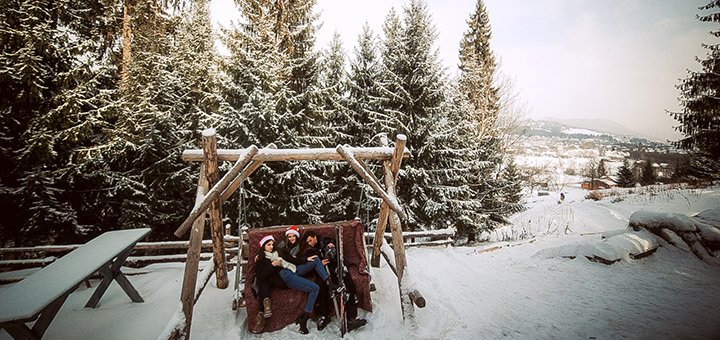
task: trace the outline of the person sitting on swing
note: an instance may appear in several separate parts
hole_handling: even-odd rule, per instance
[[[304,259],[300,258],[293,258],[283,251],[279,252],[274,248],[274,239],[273,235],[267,235],[259,241],[260,248],[255,260],[255,272],[257,283],[259,287],[259,297],[260,305],[264,307],[264,311],[257,316],[263,318],[257,322],[253,332],[257,333],[261,332],[270,310],[270,288],[287,288],[296,289],[308,293],[308,297],[305,304],[304,313],[298,320],[301,334],[308,334],[307,321],[313,310],[319,291],[319,285],[301,276],[314,270],[326,284],[332,287],[337,287],[330,281],[330,276],[318,256],[311,256]]]
[[[292,225],[285,230],[286,239],[278,243],[277,250],[281,252],[281,256],[289,256],[296,258],[305,254],[300,254],[300,230],[296,225]],[[323,297],[317,299],[315,305],[315,311],[317,315],[321,315],[318,321],[318,330],[321,331],[327,326],[330,321],[330,317],[329,316],[331,311],[330,306],[331,302],[329,298],[323,298],[325,297],[329,297],[329,290],[327,285],[323,282],[318,282],[320,289],[318,297]],[[328,266],[329,260],[327,259],[321,259],[323,266]]]
[[[304,234],[304,240],[307,246],[302,256],[318,256],[323,259],[322,263],[328,266],[329,273],[337,273],[337,251],[335,247],[336,241],[329,238],[320,239],[314,231],[310,230]],[[365,325],[367,321],[358,317],[357,303],[358,304],[356,287],[346,266],[343,269],[344,272],[343,279],[348,297],[345,307],[348,331],[354,330]],[[319,305],[318,312],[321,316],[321,320],[318,324],[318,330],[322,330],[329,323],[331,315],[329,306],[333,303],[329,291],[320,290]],[[331,275],[331,283],[337,283],[338,279],[336,275]],[[334,290],[332,286],[328,290]]]
[[[288,253],[287,255],[297,258],[300,254],[300,233],[298,228],[295,224],[286,229],[285,234],[285,240],[280,241],[277,245],[277,250],[280,251],[282,250]]]

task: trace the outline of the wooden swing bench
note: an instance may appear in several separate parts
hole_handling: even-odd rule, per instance
[[[335,226],[342,226],[343,230],[342,239],[344,250],[344,259],[357,290],[358,307],[370,312],[372,308],[370,289],[370,276],[367,271],[368,265],[364,244],[363,224],[358,220],[311,225],[298,225],[301,235],[308,231],[312,230],[321,238],[335,238]],[[254,317],[259,311],[259,302],[252,288],[255,277],[254,268],[255,256],[259,251],[259,240],[266,235],[272,235],[277,241],[285,239],[285,231],[288,226],[276,226],[265,228],[252,228],[248,234],[248,241],[249,249],[246,282],[243,293],[245,297],[246,307],[248,318],[248,330],[253,329],[256,321]],[[266,321],[264,332],[270,332],[278,330],[292,323],[302,314],[307,294],[298,290],[288,289],[271,289],[271,297],[273,314],[271,318]],[[301,252],[304,251],[304,242],[301,242]]]
[[[216,286],[221,289],[227,288],[229,284],[223,239],[222,213],[220,207],[241,185],[243,181],[266,162],[315,161],[345,161],[372,189],[382,199],[372,250],[371,266],[378,268],[381,254],[389,261],[398,280],[403,320],[414,323],[414,303],[419,307],[425,307],[413,281],[408,275],[401,221],[408,219],[396,196],[396,185],[402,160],[411,156],[406,146],[407,136],[397,134],[394,147],[390,147],[386,135],[379,135],[380,147],[354,147],[340,144],[335,148],[279,149],[272,143],[261,149],[254,145],[241,149],[217,149],[216,131],[210,127],[202,132],[202,149],[185,150],[181,159],[191,162],[201,162],[195,204],[187,217],[175,231],[175,236],[182,237],[189,232],[190,240],[180,300],[181,305],[159,338],[180,339],[189,337],[192,322],[194,305],[208,278],[198,280],[200,246],[207,217],[213,242],[213,260],[210,269],[215,272]],[[250,269],[241,292],[243,248],[240,244],[236,268],[233,308],[245,305],[249,315],[257,314],[258,302],[254,297],[249,283],[254,280],[254,275]],[[362,256],[362,264],[358,257],[352,277],[359,289],[367,289],[367,295],[358,294],[360,298],[359,307],[370,311],[372,307],[369,296],[369,275],[360,275],[360,270],[368,267],[364,249],[356,252]],[[270,229],[250,230],[249,248],[247,268],[252,268],[261,233],[267,233]],[[355,242],[347,239],[364,240],[362,225],[357,221],[357,227],[349,227],[343,234],[344,242]],[[382,183],[366,164],[367,160],[382,161]],[[334,228],[327,228],[328,224],[303,226],[310,229],[317,228],[320,236],[332,236]],[[219,176],[218,161],[235,161],[233,165],[223,176]],[[295,306],[302,311],[302,303],[273,303],[273,315],[281,308]],[[271,321],[264,326],[266,331],[284,327],[283,321]],[[384,240],[384,232],[389,225],[392,236],[392,249]],[[284,238],[284,226],[272,228],[275,238]],[[294,297],[270,296],[277,301],[291,301]],[[290,292],[274,292],[270,294],[293,294]],[[354,247],[352,243],[342,243],[347,247]],[[239,236],[243,240],[243,231],[240,227]],[[287,315],[300,315],[291,310]],[[353,260],[349,259],[352,268]]]
[[[151,228],[141,228],[106,232],[17,283],[0,292],[0,329],[5,329],[14,339],[40,339],[69,295],[83,282],[98,271],[104,277],[85,306],[87,308],[95,308],[114,279],[133,302],[144,302],[140,295],[120,270],[125,260],[132,251],[136,243],[150,232]],[[25,324],[37,320],[31,328]]]

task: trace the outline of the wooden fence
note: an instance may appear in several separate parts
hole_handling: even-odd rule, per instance
[[[65,254],[79,247],[79,243],[69,245],[49,245],[29,247],[0,248],[0,272],[16,271],[23,269],[43,267],[53,262]],[[127,257],[124,267],[141,268],[153,263],[186,262],[189,241],[166,241],[162,242],[138,242],[131,256]],[[449,245],[454,243],[455,229],[447,228],[439,230],[416,232],[402,232],[406,247]],[[238,244],[241,239],[237,236],[225,235],[224,239],[228,260],[228,265],[234,265],[239,262],[229,260],[238,254]],[[212,257],[212,240],[202,240],[202,247],[201,260],[206,261]],[[29,274],[18,273],[18,275],[0,276],[0,284],[4,284],[19,281]],[[247,261],[247,233],[244,233],[245,237],[242,243],[244,248],[243,257],[240,263],[243,267]],[[364,232],[365,237],[371,247],[372,241],[375,236],[375,232]],[[391,243],[392,237],[391,233],[384,233],[385,240]],[[172,254],[152,255],[147,254],[159,252],[172,252]]]

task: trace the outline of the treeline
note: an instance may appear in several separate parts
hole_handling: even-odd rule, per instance
[[[168,238],[193,206],[198,167],[180,160],[181,151],[199,147],[199,131],[209,126],[218,130],[220,148],[262,147],[274,142],[278,148],[333,147],[338,144],[375,147],[379,133],[407,135],[412,158],[403,163],[397,193],[409,216],[403,224],[412,229],[429,229],[453,225],[470,240],[511,213],[521,210],[519,173],[504,155],[508,125],[502,115],[512,110],[497,83],[496,61],[488,43],[492,34],[483,1],[479,0],[460,43],[459,76],[450,80],[441,66],[433,46],[437,34],[423,1],[413,0],[401,11],[388,13],[380,35],[365,27],[350,55],[346,55],[337,36],[326,50],[314,46],[319,17],[314,11],[315,1],[257,0],[236,1],[243,17],[218,34],[213,33],[207,1],[129,0],[28,0],[10,2],[0,9],[0,115],[3,123],[0,129],[0,236],[5,246],[77,242],[111,229],[152,227],[154,239]],[[295,162],[266,164],[250,177],[240,192],[223,206],[226,223],[259,226],[351,219],[359,214],[371,226],[379,208],[379,200],[368,186],[344,163]],[[218,38],[230,50],[229,56],[219,57],[214,46]]]

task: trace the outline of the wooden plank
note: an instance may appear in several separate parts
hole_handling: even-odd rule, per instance
[[[250,160],[264,160],[265,162],[286,161],[312,161],[316,160],[321,161],[331,160],[340,161],[344,159],[336,153],[336,149],[330,148],[308,148],[306,149],[262,149]],[[353,152],[356,158],[360,159],[383,160],[390,160],[395,150],[389,147],[348,147],[349,151]],[[236,161],[243,156],[244,149],[217,149],[218,161]],[[182,160],[199,162],[203,161],[203,153],[202,149],[192,149],[183,151]],[[404,149],[402,154],[404,159],[410,157],[410,150]]]

